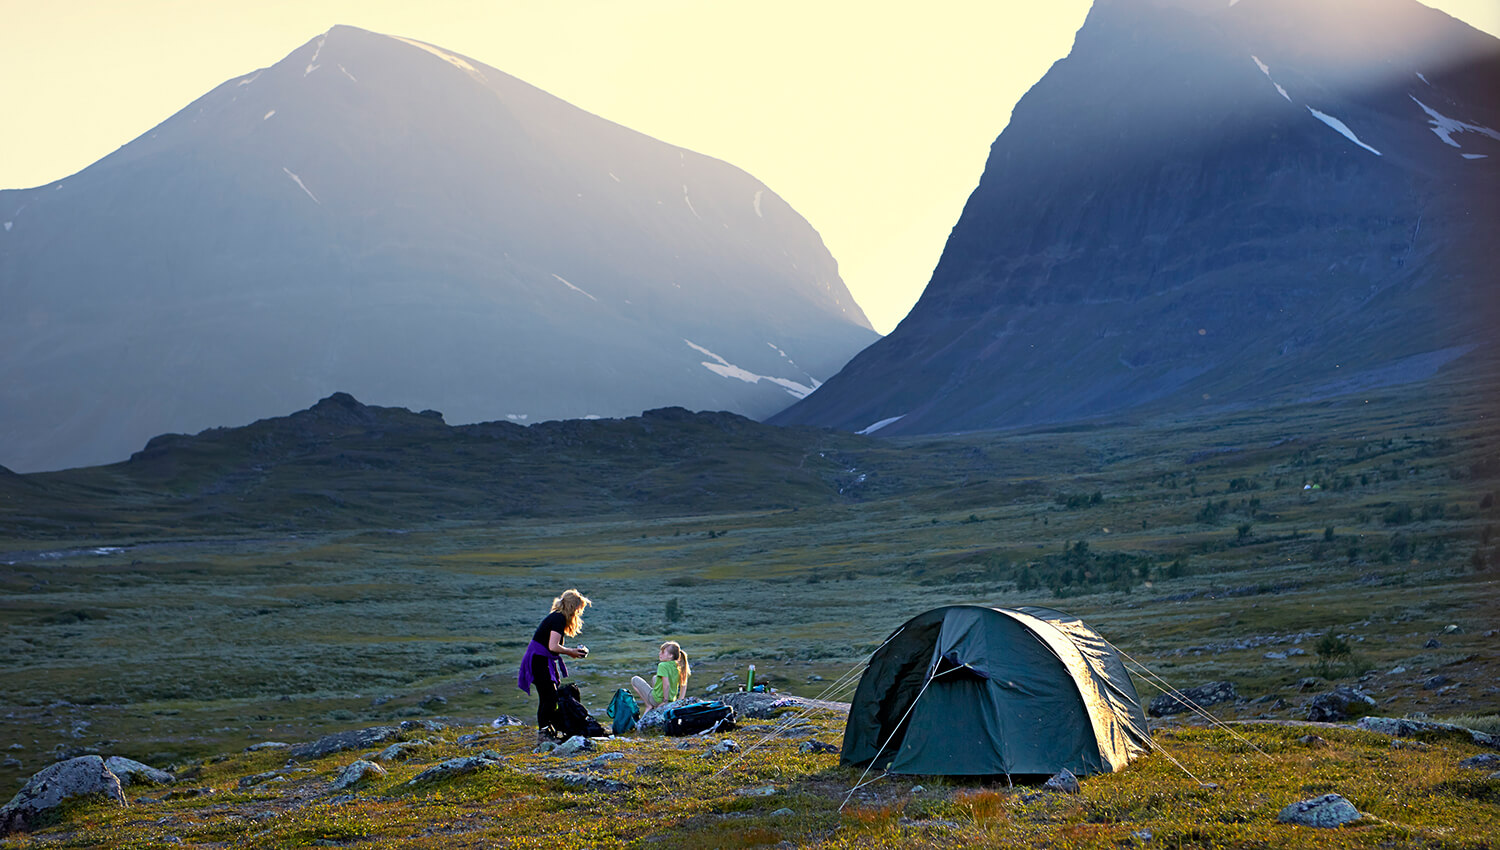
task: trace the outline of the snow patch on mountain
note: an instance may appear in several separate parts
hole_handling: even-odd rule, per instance
[[[753,204],[754,210],[757,216],[763,218],[761,202],[764,191],[762,190],[757,190],[754,195],[753,200]]]
[[[730,363],[722,357],[707,349],[687,339],[682,339],[688,346],[706,356],[712,358],[716,362],[703,361],[701,365],[713,372],[727,378],[731,378],[752,384],[765,381],[778,385],[795,398],[801,399],[812,393],[820,384],[815,379],[811,387],[789,379],[760,375]]]
[[[12,229],[13,223],[12,221],[4,221],[3,226],[5,231],[8,232]]]
[[[309,75],[320,67],[317,63],[320,54],[327,37],[326,33],[318,38],[316,45],[314,54],[305,69],[304,76]]]
[[[460,57],[432,45],[412,39],[396,36],[389,36],[392,38],[423,50],[442,59],[457,68],[464,71],[477,80],[487,82],[483,74],[471,64]]]
[[[1423,74],[1417,71],[1416,75],[1422,82],[1430,87],[1432,85]]]
[[[261,72],[258,71],[239,81],[237,85],[241,87],[251,84],[257,79]]]
[[[1308,106],[1307,108],[1312,115],[1325,124],[1359,146],[1378,156],[1382,156],[1381,152],[1366,144],[1357,137],[1352,130],[1339,119]]]
[[[338,64],[337,66],[342,74],[352,81],[357,83],[358,81],[356,77],[345,68],[342,64]]]
[[[900,415],[884,419],[876,422],[857,432],[858,435],[868,435],[874,433],[887,426],[892,424],[905,417],[905,413]]]
[[[597,302],[598,300],[595,296],[558,275],[552,272],[551,276],[569,288],[588,297],[593,301]]]
[[[1270,73],[1269,67],[1256,56],[1252,53],[1251,58],[1264,75],[1270,80],[1282,97],[1290,103],[1291,99],[1286,90],[1278,83],[1273,78]]]
[[[1443,115],[1413,96],[1408,95],[1431,119],[1431,129],[1445,144],[1457,148],[1462,148],[1461,144],[1452,138],[1455,133],[1474,132],[1496,140],[1500,140],[1500,133],[1486,127],[1466,123]]]
[[[299,176],[284,166],[283,171],[313,200],[321,206],[321,202],[313,192],[307,187]]]
[[[263,117],[263,121],[268,119],[275,115],[276,111],[275,109],[270,109]]]
[[[1475,160],[1488,158],[1488,154],[1479,154],[1465,153],[1460,155],[1465,159],[1470,160]],[[7,223],[7,230],[9,226],[9,223]]]
[[[693,205],[689,196],[689,191],[688,186],[683,184],[684,201],[689,209],[696,217],[701,219],[702,217],[696,210]]]

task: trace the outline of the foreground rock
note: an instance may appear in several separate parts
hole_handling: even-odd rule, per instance
[[[288,750],[288,755],[295,759],[306,759],[317,758],[347,750],[368,748],[391,741],[400,735],[402,731],[399,726],[378,726],[338,733],[322,737],[312,742],[295,745]]]
[[[379,765],[369,761],[361,759],[357,760],[346,767],[332,785],[334,790],[345,790],[368,779],[383,777],[387,775],[387,771]]]
[[[1348,686],[1340,686],[1329,692],[1317,695],[1309,702],[1307,720],[1315,722],[1338,722],[1364,713],[1376,705],[1376,701],[1364,691]]]
[[[1065,768],[1047,780],[1043,785],[1043,789],[1061,793],[1074,794],[1081,793],[1081,785],[1076,776],[1069,770]]]
[[[482,754],[478,756],[463,757],[450,759],[421,772],[407,784],[414,785],[443,780],[495,767],[501,763],[499,757],[488,754]]]
[[[1282,809],[1277,818],[1278,822],[1319,828],[1334,828],[1360,820],[1362,816],[1350,801],[1337,794],[1329,794],[1319,797],[1294,803]]]
[[[175,783],[175,777],[170,773],[124,757],[113,756],[104,761],[105,767],[118,778],[122,785],[145,784],[165,785]]]
[[[1206,683],[1183,691],[1178,694],[1163,694],[1150,701],[1148,712],[1153,716],[1158,717],[1190,711],[1195,707],[1204,707],[1238,699],[1238,695],[1233,683],[1228,681]]]
[[[808,699],[787,694],[744,692],[719,694],[716,699],[734,708],[738,719],[765,719],[774,717],[789,710],[821,709],[844,713],[848,713],[849,703]]]
[[[101,795],[106,799],[121,806],[127,805],[119,779],[106,767],[103,759],[96,755],[87,755],[56,763],[33,775],[9,803],[0,808],[0,836],[29,829],[50,810],[70,799],[93,795]]]

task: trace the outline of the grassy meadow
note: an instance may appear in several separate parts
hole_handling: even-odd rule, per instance
[[[659,641],[678,639],[693,658],[692,692],[741,678],[752,662],[761,680],[798,695],[847,699],[854,686],[827,691],[909,616],[942,604],[1045,605],[1080,615],[1131,657],[1178,687],[1230,679],[1243,699],[1213,710],[1230,721],[1302,721],[1312,694],[1354,683],[1377,699],[1376,715],[1418,715],[1500,732],[1500,426],[1482,389],[1452,381],[1242,413],[899,440],[835,438],[803,459],[795,492],[764,500],[771,507],[695,510],[687,497],[665,510],[623,503],[578,515],[380,516],[370,524],[271,523],[238,534],[218,517],[198,524],[152,503],[149,518],[124,521],[119,497],[70,484],[67,522],[0,521],[0,797],[56,758],[91,752],[174,766],[215,796],[181,797],[131,789],[148,800],[125,810],[78,806],[56,826],[3,846],[151,846],[175,837],[188,846],[541,846],[556,829],[575,829],[576,846],[912,846],[1006,842],[1092,848],[1153,839],[1168,846],[1491,846],[1500,827],[1500,781],[1453,766],[1476,748],[1445,739],[1399,748],[1370,733],[1253,722],[1240,728],[1265,754],[1224,733],[1172,717],[1158,723],[1158,743],[1196,778],[1156,755],[1119,774],[1085,780],[1083,795],[1063,798],[920,777],[880,780],[838,810],[858,774],[780,737],[713,777],[727,761],[650,737],[606,744],[625,754],[622,794],[572,789],[544,776],[525,727],[491,736],[507,767],[437,788],[401,784],[440,756],[468,753],[448,735],[433,751],[337,804],[319,790],[355,753],[327,757],[292,777],[291,790],[239,789],[237,777],[274,769],[283,759],[245,747],[407,719],[437,719],[469,732],[506,713],[532,721],[535,705],[513,685],[518,657],[555,593],[575,585],[594,600],[579,640],[593,651],[569,669],[596,709],[633,674],[649,674]],[[1375,818],[1357,828],[1302,838],[1273,822],[1280,806],[1325,792],[1342,793]],[[707,487],[777,489],[700,441],[677,466],[642,471],[640,480],[678,481],[685,466]],[[801,734],[838,744],[840,717],[810,717]],[[764,798],[737,792],[764,785],[778,789]],[[1143,701],[1158,690],[1137,676]],[[744,746],[769,729],[736,734]]]

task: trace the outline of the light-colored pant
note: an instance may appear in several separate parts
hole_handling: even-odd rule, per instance
[[[649,683],[640,676],[633,676],[630,681],[630,685],[637,697],[642,714],[646,713],[657,705],[652,699],[652,689]]]

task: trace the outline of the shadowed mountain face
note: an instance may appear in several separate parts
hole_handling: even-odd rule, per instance
[[[1425,378],[1451,362],[1493,350],[1500,186],[1500,42],[1440,13],[1406,0],[1240,0],[1097,0],[1068,57],[1058,63],[1016,106],[919,302],[895,332],[863,352],[813,395],[769,421],[862,430],[883,421],[882,434],[978,429],[1085,418],[1135,409],[1181,412],[1316,397]]]
[[[738,169],[602,120],[485,65],[432,46],[337,26],[270,68],[226,82],[146,134],[77,175],[36,189],[0,193],[0,462],[21,472],[120,460],[154,434],[249,422],[269,411],[295,409],[342,388],[379,403],[439,409],[453,422],[631,415],[666,404],[767,416],[806,393],[877,336],[842,284],[835,263],[809,224],[764,185]]]

